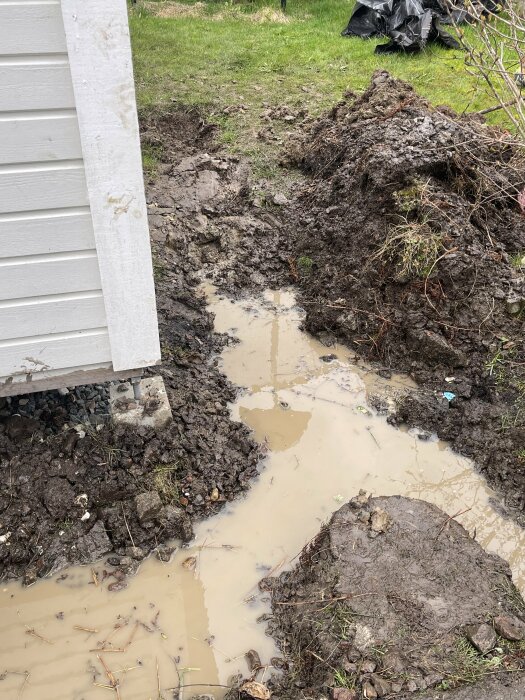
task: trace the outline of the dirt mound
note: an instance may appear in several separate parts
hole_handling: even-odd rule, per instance
[[[306,329],[328,340],[336,334],[366,356],[390,367],[408,372],[426,389],[435,393],[402,408],[400,418],[429,429],[452,441],[460,452],[475,457],[478,463],[507,494],[510,505],[525,508],[525,477],[523,443],[525,424],[525,354],[522,343],[525,305],[525,218],[518,203],[525,184],[525,154],[508,135],[471,118],[460,118],[446,109],[435,109],[415,94],[410,86],[378,71],[369,89],[360,97],[350,96],[300,134],[288,148],[289,158],[311,177],[296,203],[297,267],[303,292],[301,301],[307,311]]]
[[[177,536],[187,541],[192,535],[192,521],[211,514],[248,487],[250,479],[256,475],[260,452],[246,428],[230,419],[228,405],[237,393],[212,360],[225,341],[213,332],[213,320],[198,289],[197,265],[187,259],[185,247],[165,247],[163,234],[156,225],[163,226],[165,217],[150,222],[153,241],[154,266],[163,363],[151,372],[163,376],[174,416],[173,424],[160,431],[144,428],[132,429],[107,425],[81,425],[91,416],[90,401],[94,418],[99,411],[105,412],[106,387],[81,389],[64,396],[55,391],[33,397],[21,396],[0,403],[0,580],[23,576],[27,584],[71,563],[90,563],[111,550],[126,556],[126,573],[131,573],[136,565],[128,563],[129,555],[137,561],[163,542]],[[155,119],[155,126],[148,125],[149,140],[163,131],[164,157],[175,163],[198,152],[203,145],[211,146],[210,132],[197,113],[186,111]],[[152,185],[146,196],[152,201]],[[82,520],[86,510],[91,517]]]
[[[283,681],[276,680],[275,697],[287,698],[331,696],[340,700],[383,697],[408,697],[412,692],[450,689],[491,676],[498,671],[515,672],[525,677],[523,642],[525,635],[525,603],[512,584],[508,565],[497,556],[487,554],[459,524],[428,502],[400,497],[367,498],[363,492],[340,509],[301,554],[296,569],[262,582],[262,588],[271,590],[273,615],[268,628],[282,649],[288,668]],[[467,697],[482,700],[494,697],[477,690]],[[442,697],[433,693],[421,697]]]

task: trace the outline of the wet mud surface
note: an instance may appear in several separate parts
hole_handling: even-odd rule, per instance
[[[137,562],[162,542],[176,538],[186,541],[192,538],[192,521],[217,512],[224,503],[246,490],[257,471],[260,450],[244,426],[231,420],[227,406],[237,392],[219,371],[214,358],[224,342],[213,330],[213,321],[198,287],[197,264],[192,261],[185,246],[166,246],[152,214],[152,231],[155,275],[163,364],[150,371],[163,377],[175,420],[166,429],[112,427],[88,419],[106,411],[107,388],[81,390],[77,397],[84,407],[75,409],[75,394],[47,393],[2,400],[0,410],[0,580],[23,576],[27,585],[69,564],[93,562],[111,550],[125,557],[124,576],[133,571]],[[173,129],[188,139],[171,143],[178,163],[206,144],[209,132],[194,113],[182,113]],[[157,192],[153,187],[149,192],[150,211],[156,211]],[[108,582],[122,588],[122,569]],[[92,413],[84,406],[93,400]]]
[[[90,392],[15,398],[0,405],[0,580],[22,577],[27,585],[74,562],[88,564],[113,551],[92,584],[112,593],[124,589],[143,558],[155,548],[166,563],[172,553],[161,545],[168,540],[191,541],[196,521],[211,516],[250,487],[278,494],[258,521],[248,499],[227,506],[228,518],[238,509],[254,526],[239,538],[252,557],[249,584],[226,605],[223,584],[237,569],[214,559],[212,582],[192,600],[223,613],[208,639],[206,614],[199,615],[199,641],[223,648],[240,605],[247,605],[250,634],[256,622],[255,592],[261,575],[282,568],[339,504],[356,492],[356,477],[376,493],[400,492],[440,499],[449,512],[467,514],[464,525],[490,549],[498,548],[522,575],[517,534],[505,538],[495,512],[478,508],[478,477],[471,492],[465,487],[472,473],[457,457],[457,469],[427,478],[422,455],[436,448],[432,434],[448,439],[460,453],[471,456],[520,521],[524,506],[525,462],[523,458],[521,330],[523,219],[514,197],[523,185],[519,155],[505,142],[487,144],[483,127],[469,121],[460,128],[449,113],[429,109],[408,87],[379,75],[371,89],[355,101],[351,97],[293,141],[287,157],[308,176],[295,197],[286,196],[272,183],[253,180],[248,163],[216,149],[213,128],[191,109],[145,120],[142,141],[159,156],[147,186],[163,364],[150,372],[164,378],[175,422],[162,431],[117,427],[100,422],[106,408],[107,386]],[[398,579],[407,590],[405,602],[367,594],[386,583],[375,550],[362,557],[363,600],[351,609],[345,644],[334,638],[329,615],[343,579],[317,546],[330,531],[325,528],[303,553],[299,566],[262,591],[282,613],[269,627],[288,656],[292,628],[312,640],[312,619],[303,613],[320,611],[303,591],[322,584],[321,633],[315,637],[315,656],[300,653],[305,666],[274,688],[284,698],[306,698],[308,688],[347,700],[356,686],[369,698],[388,697],[382,682],[397,696],[435,686],[427,699],[439,697],[439,684],[456,677],[444,665],[468,624],[491,623],[497,612],[524,617],[521,608],[512,607],[515,591],[498,594],[509,579],[507,565],[481,549],[460,525],[426,503],[417,508],[417,548],[408,543],[407,523],[394,508],[390,516],[396,525],[369,538],[372,517],[345,524],[370,547],[379,547],[389,567],[409,560],[412,550],[429,559],[424,575]],[[313,373],[308,359],[304,375],[274,361],[281,309],[274,299],[268,344],[269,370],[258,360],[247,377],[242,357],[223,374],[217,355],[239,331],[228,314],[217,335],[201,284],[204,277],[235,298],[249,292],[295,285],[307,314],[303,325],[318,337]],[[338,338],[372,362],[386,379],[399,368],[418,381],[421,389],[369,396],[370,408],[354,399],[364,389],[356,380],[329,374],[346,347],[333,344]],[[373,629],[378,643],[404,657],[403,682],[386,672],[379,653],[365,671],[359,664],[370,659],[354,645],[358,622],[372,614],[375,624],[385,612],[384,625]],[[395,449],[393,436],[407,437],[386,424],[375,428],[377,414],[387,415],[390,424],[421,427],[411,435],[414,467],[389,462],[388,481],[382,478],[387,459],[369,450]],[[279,544],[295,507],[314,498],[314,477],[329,458],[334,470],[322,482],[323,501],[311,507],[316,521],[292,528],[295,540]],[[501,638],[499,650],[483,660],[513,671],[523,658]],[[260,547],[269,517],[281,502],[289,503],[276,525],[276,545]],[[490,572],[476,595],[465,601],[463,586],[482,570]],[[406,548],[389,554],[380,548],[397,526]],[[244,350],[258,358],[265,346],[250,326]],[[350,416],[354,424],[351,443],[343,454],[336,448]],[[256,480],[265,453],[282,469]],[[293,493],[298,469],[306,463],[303,496]],[[349,410],[341,425],[329,411],[333,403]],[[239,531],[222,528],[212,516],[209,532],[218,536]],[[229,381],[251,389],[231,413],[238,391]],[[217,680],[216,651],[203,662]],[[410,600],[412,581],[431,588]],[[201,544],[194,557],[198,561],[208,540],[200,522]],[[434,591],[447,583],[456,601]],[[312,402],[327,408],[315,421]],[[465,142],[477,168],[466,166]],[[355,593],[353,579],[349,578],[343,596]],[[471,501],[455,509],[458,493]],[[377,499],[378,507],[387,511],[390,499]],[[228,660],[247,649],[227,651]],[[271,670],[270,643],[264,662]],[[342,675],[334,683],[335,660]],[[282,477],[285,499],[276,490]],[[138,620],[126,613],[132,628]]]
[[[282,654],[265,631],[270,608],[269,590],[258,588],[262,576],[274,576],[293,567],[305,543],[313,540],[324,522],[361,488],[384,495],[398,494],[431,502],[455,518],[488,552],[501,554],[509,563],[516,585],[525,591],[524,531],[514,522],[504,519],[491,505],[495,495],[469,463],[434,438],[393,427],[372,406],[381,403],[393,406],[394,397],[413,388],[407,377],[395,376],[387,380],[362,365],[353,363],[345,346],[335,345],[328,360],[325,346],[299,329],[305,313],[295,305],[293,292],[275,290],[234,301],[206,286],[206,295],[216,331],[238,340],[225,346],[219,359],[220,368],[235,385],[244,387],[230,408],[232,420],[242,420],[267,449],[259,478],[253,479],[245,496],[228,503],[215,515],[194,524],[195,539],[183,548],[176,542],[158,548],[157,555],[142,562],[138,574],[128,578],[125,590],[115,591],[115,571],[133,569],[138,563],[120,558],[116,570],[113,554],[88,566],[70,567],[28,588],[13,582],[0,586],[0,660],[0,696],[28,700],[56,700],[57,686],[67,700],[102,700],[109,694],[103,661],[118,681],[121,700],[141,700],[158,695],[158,683],[165,698],[180,696],[177,668],[183,679],[182,697],[186,700],[199,691],[220,699],[239,675],[249,673],[248,658],[262,661],[256,680],[264,684],[283,667]]]
[[[442,697],[439,692],[491,676],[498,671],[514,674],[509,686],[499,681],[500,697],[513,697],[510,689],[524,688],[525,664],[522,641],[525,637],[525,603],[513,585],[507,563],[495,555],[486,554],[462,526],[438,508],[426,502],[397,496],[369,498],[364,491],[336,512],[316,537],[304,548],[294,569],[276,578],[262,580],[261,587],[271,591],[273,615],[267,626],[277,639],[287,664],[285,676],[276,682],[275,697],[288,698],[330,696],[344,700],[384,697]],[[489,700],[497,696],[491,683],[485,691],[480,685],[457,696]]]
[[[525,219],[517,200],[525,184],[525,164],[522,151],[510,137],[475,120],[458,117],[446,109],[432,108],[408,86],[378,71],[364,95],[348,97],[299,135],[288,147],[288,160],[305,172],[310,180],[294,202],[298,280],[302,291],[301,302],[307,311],[306,328],[329,343],[334,336],[346,341],[363,356],[384,366],[409,373],[423,390],[402,402],[395,420],[435,431],[460,452],[475,459],[479,469],[505,494],[507,502],[522,520],[525,506],[523,327]]]

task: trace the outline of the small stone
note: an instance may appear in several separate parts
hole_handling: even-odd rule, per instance
[[[213,488],[210,495],[210,500],[214,502],[219,500],[219,496],[220,496],[218,488]]]
[[[24,586],[31,586],[36,582],[37,578],[37,570],[35,566],[30,566],[24,571],[23,582]]]
[[[288,199],[285,195],[281,193],[278,193],[273,196],[273,203],[278,206],[283,206],[287,204],[288,204],[289,200]]]
[[[361,665],[361,673],[366,674],[373,673],[376,669],[377,665],[374,661],[370,660],[365,660]]]
[[[162,508],[162,503],[158,493],[154,491],[142,493],[135,497],[135,504],[138,518],[141,524],[142,525],[151,522],[160,512]]]
[[[492,650],[496,644],[497,640],[496,632],[494,630],[490,625],[483,623],[481,624],[470,625],[465,628],[465,635],[473,645],[481,654],[485,654]]]
[[[252,649],[246,652],[245,656],[250,672],[258,671],[262,666],[260,657],[257,651]]]
[[[156,556],[160,561],[168,563],[170,561],[173,554],[177,549],[175,546],[165,545],[158,545],[156,552]]]
[[[357,700],[358,696],[356,691],[354,690],[342,687],[332,689],[332,696],[333,700]]]
[[[366,491],[360,488],[359,494],[351,499],[349,503],[350,506],[356,509],[359,509],[368,502],[369,498]]]
[[[108,586],[108,590],[112,592],[117,592],[122,590],[126,588],[128,584],[126,580],[122,579],[123,580],[118,580],[112,583]]]
[[[128,556],[124,556],[120,558],[119,567],[125,574],[132,574],[136,572],[138,566],[135,560]]]
[[[399,675],[404,673],[406,669],[406,666],[401,655],[395,652],[391,651],[385,654],[382,658],[382,670],[390,674],[394,674]]]
[[[239,688],[240,692],[245,694],[252,698],[254,698],[257,700],[269,700],[271,696],[269,689],[261,683],[254,681],[245,681]]]
[[[279,670],[284,670],[287,666],[286,661],[280,657],[271,657],[270,662],[271,666]]]
[[[379,534],[384,532],[388,530],[391,524],[391,519],[388,513],[384,510],[380,508],[374,508],[371,515],[371,527],[372,531]]]
[[[324,355],[319,358],[322,361],[326,363],[329,363],[335,360],[337,360],[337,355],[336,355],[332,353],[330,354]]]
[[[378,695],[373,685],[369,681],[365,681],[362,687],[363,693],[363,697],[369,700],[375,700],[378,696]]]
[[[381,698],[386,696],[391,693],[391,683],[377,674],[373,673],[370,678],[378,697]]]
[[[493,619],[494,628],[497,634],[510,641],[522,641],[525,637],[525,623],[518,619],[517,617],[508,615],[509,616],[499,616]]]
[[[126,547],[125,552],[126,556],[128,556],[138,561],[142,560],[146,557],[144,550],[139,547],[130,546],[132,547]]]

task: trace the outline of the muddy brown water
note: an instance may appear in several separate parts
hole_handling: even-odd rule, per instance
[[[445,444],[393,428],[366,403],[370,393],[390,398],[396,392],[414,388],[409,379],[399,376],[384,380],[349,359],[349,351],[341,347],[328,349],[299,330],[302,314],[289,291],[267,292],[262,298],[234,301],[219,297],[207,288],[210,308],[216,315],[216,329],[240,339],[221,355],[224,371],[233,382],[245,388],[232,408],[233,417],[245,422],[269,448],[261,473],[246,497],[225,507],[221,513],[197,526],[195,545],[179,551],[168,565],[149,558],[123,592],[110,594],[102,582],[96,586],[91,567],[75,567],[25,590],[15,583],[2,587],[0,597],[0,698],[31,700],[95,700],[116,696],[104,667],[118,679],[121,700],[174,697],[168,689],[177,687],[180,673],[185,697],[209,691],[221,698],[223,689],[198,684],[226,684],[230,674],[246,670],[243,653],[256,648],[265,664],[277,652],[257,618],[269,610],[263,594],[257,594],[257,583],[262,577],[290,565],[302,547],[338,507],[362,488],[376,495],[400,494],[430,500],[451,515],[466,511],[457,518],[485,548],[509,560],[517,586],[525,593],[525,533],[514,523],[501,517],[491,503],[495,497],[469,461],[454,454]],[[92,567],[100,580],[104,566],[101,562]],[[319,358],[333,352],[338,358],[328,363]],[[188,557],[195,557],[195,568],[189,567]]]

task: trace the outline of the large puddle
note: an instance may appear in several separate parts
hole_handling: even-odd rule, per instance
[[[286,568],[332,512],[362,488],[378,495],[400,494],[430,500],[458,519],[488,551],[498,553],[510,562],[516,584],[525,592],[524,530],[499,516],[489,502],[494,495],[468,461],[455,455],[444,444],[392,428],[367,405],[367,393],[387,395],[412,385],[405,377],[383,380],[348,361],[349,351],[343,348],[326,348],[300,331],[301,315],[288,292],[267,292],[262,299],[233,302],[209,294],[217,330],[230,333],[242,341],[224,350],[222,361],[225,372],[234,383],[247,388],[232,408],[233,416],[251,426],[258,440],[268,445],[268,454],[259,478],[244,499],[228,505],[219,515],[199,525],[194,546],[180,551],[168,565],[150,558],[124,592],[110,594],[100,582],[105,565],[71,569],[26,590],[15,584],[1,588],[0,698],[30,700],[96,700],[115,696],[123,700],[180,697],[170,691],[182,682],[185,697],[206,692],[221,698],[229,676],[246,668],[243,655],[249,649],[257,650],[265,664],[277,653],[257,618],[269,609],[256,584],[263,576]],[[333,352],[338,358],[328,363],[319,358]]]

